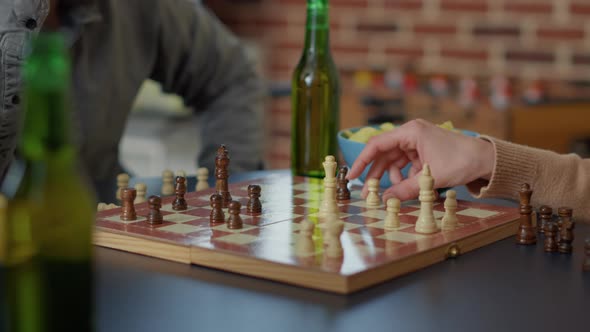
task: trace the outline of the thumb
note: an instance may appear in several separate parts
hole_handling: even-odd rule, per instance
[[[419,195],[420,190],[418,181],[419,177],[417,174],[416,176],[410,177],[404,180],[398,184],[395,184],[383,193],[383,201],[386,202],[390,198],[394,197],[402,201],[417,199]]]

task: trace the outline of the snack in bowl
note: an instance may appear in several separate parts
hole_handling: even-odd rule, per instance
[[[359,127],[342,130],[338,134],[338,140],[339,146],[345,161],[348,166],[351,166],[364,148],[369,139],[374,136],[393,130],[397,128],[394,124],[388,122],[378,125]],[[456,129],[451,121],[447,121],[438,125],[439,127],[461,133],[465,135],[476,137],[480,135],[472,131]],[[389,188],[391,185],[388,172],[385,172],[380,181],[380,186],[383,188]],[[363,183],[371,166],[372,165],[367,166],[367,167],[359,178]],[[411,165],[409,163],[401,172],[403,177],[406,178]]]

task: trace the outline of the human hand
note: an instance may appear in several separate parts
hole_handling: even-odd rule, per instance
[[[420,119],[411,121],[393,130],[371,138],[352,166],[348,174],[348,179],[354,179],[360,176],[368,164],[372,163],[366,178],[381,178],[385,171],[389,171],[390,180],[393,185],[383,193],[383,202],[392,197],[403,201],[417,198],[420,190],[418,180],[422,170],[422,165],[426,164],[430,166],[432,176],[435,180],[434,189],[463,185],[478,179],[490,179],[495,163],[495,154],[493,146],[490,142],[482,139],[468,136],[441,128],[429,122]],[[401,171],[410,161],[412,164],[407,179],[403,179]],[[366,180],[361,194],[364,199],[368,191]]]

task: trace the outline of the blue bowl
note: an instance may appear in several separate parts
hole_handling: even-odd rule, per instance
[[[341,152],[347,165],[351,166],[364,148],[366,144],[350,140],[345,135],[349,133],[354,133],[363,127],[350,128],[352,129],[341,130],[338,134],[338,141]],[[386,171],[380,180],[380,188],[388,188],[392,185],[390,181],[388,172]],[[474,137],[478,137],[480,135],[476,132],[465,130],[459,130],[465,135]],[[410,163],[404,167],[401,172],[403,177],[406,178],[411,167],[411,163]],[[364,183],[367,174],[372,164],[369,164],[359,178]],[[373,127],[378,128],[378,125]]]

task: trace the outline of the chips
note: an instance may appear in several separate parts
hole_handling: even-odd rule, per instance
[[[359,130],[353,133],[352,131],[348,130],[344,132],[345,137],[352,141],[363,143],[367,143],[370,138],[386,132],[394,130],[396,127],[393,123],[387,122],[377,126],[368,126],[360,128]],[[441,128],[452,131],[459,132],[458,130],[454,128],[452,121],[447,121],[438,125]]]

